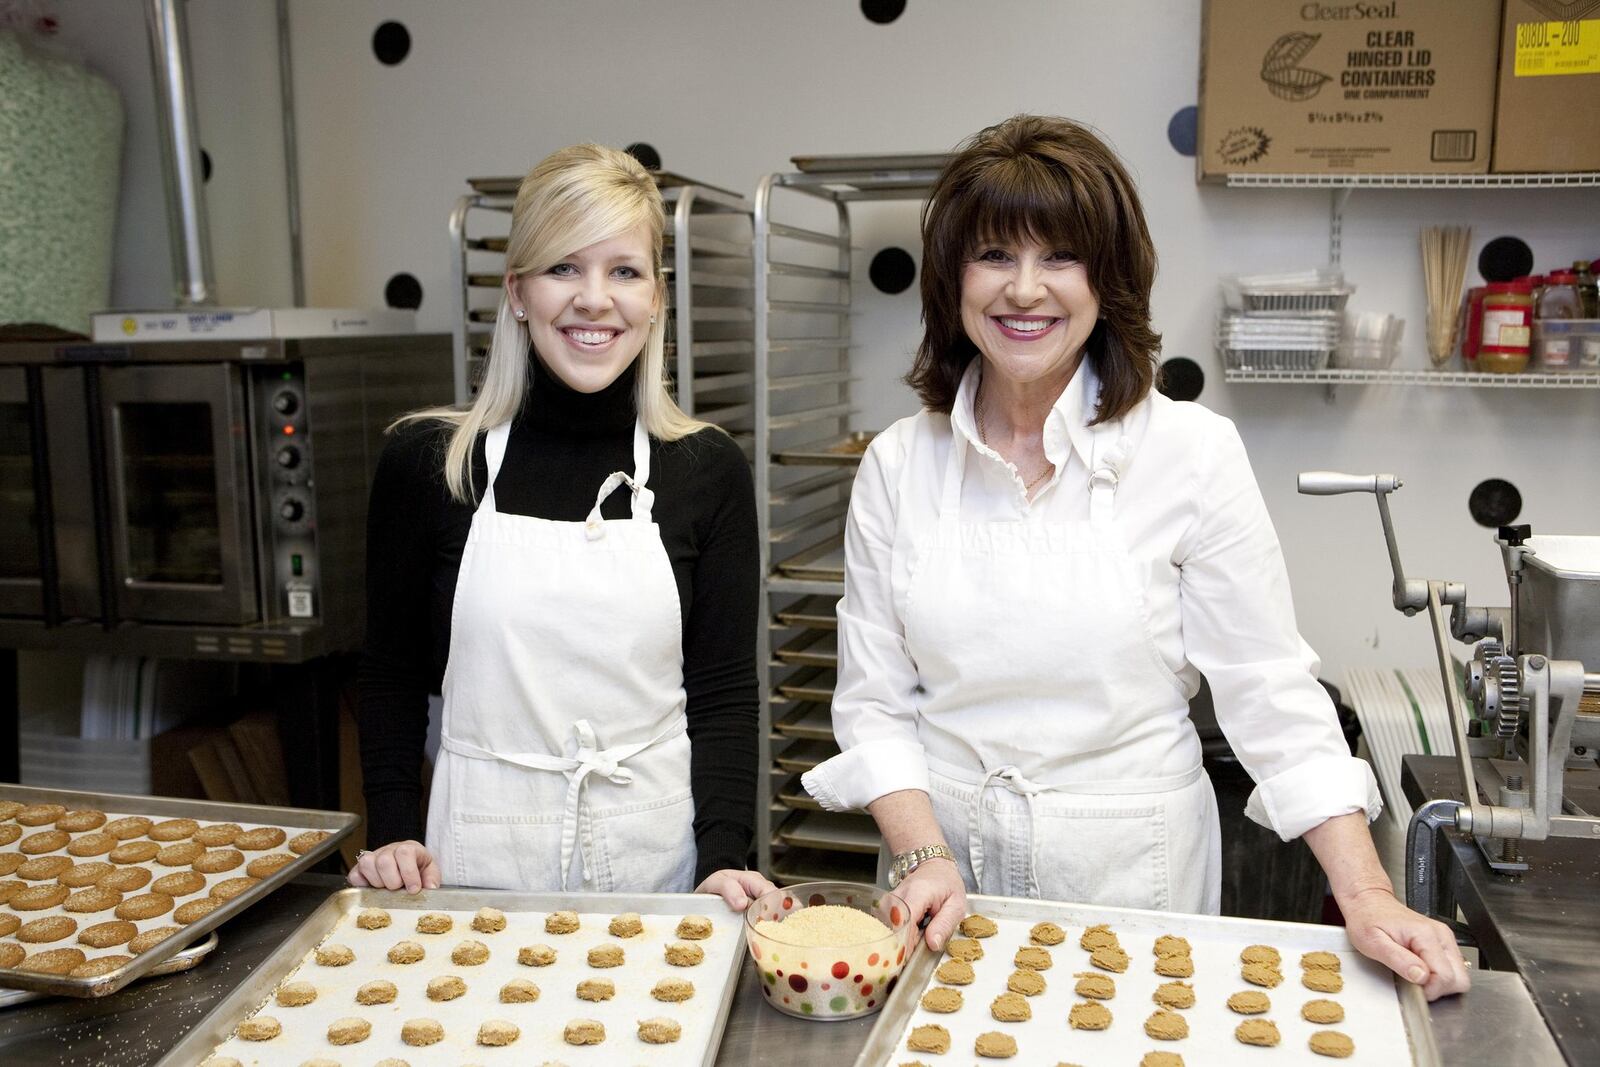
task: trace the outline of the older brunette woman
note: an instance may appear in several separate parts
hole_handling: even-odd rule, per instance
[[[1205,675],[1230,742],[1258,784],[1246,811],[1286,840],[1304,835],[1327,872],[1356,947],[1437,995],[1467,988],[1465,967],[1448,930],[1397,902],[1365,827],[1381,806],[1370,768],[1349,755],[1316,672],[1317,659],[1297,634],[1281,551],[1235,427],[1224,417],[1152,392],[1158,338],[1148,323],[1155,257],[1134,185],[1113,153],[1088,129],[1063,119],[1018,116],[972,137],[944,169],[923,215],[925,333],[909,378],[926,408],[876,438],[856,480],[846,537],[847,587],[838,611],[840,663],[832,716],[843,753],[806,775],[806,786],[827,809],[868,808],[896,856],[892,874],[914,909],[935,913],[926,936],[937,949],[962,915],[967,891],[1214,914],[1220,906],[1219,817],[1186,703]]]

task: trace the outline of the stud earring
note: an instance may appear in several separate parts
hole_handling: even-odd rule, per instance
[[[649,320],[651,324],[655,324],[658,318],[654,315],[652,315]]]
[[[519,308],[514,310],[514,316],[519,320],[524,319],[526,314],[524,310]]]

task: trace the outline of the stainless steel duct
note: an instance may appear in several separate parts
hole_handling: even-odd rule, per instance
[[[147,0],[146,15],[150,41],[166,195],[175,297],[179,306],[211,305],[216,299],[195,114],[184,0]]]

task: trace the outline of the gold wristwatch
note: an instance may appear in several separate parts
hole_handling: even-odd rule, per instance
[[[930,859],[942,858],[954,861],[953,853],[947,845],[935,844],[921,847],[894,855],[888,874],[889,887],[893,889],[920,865]]]

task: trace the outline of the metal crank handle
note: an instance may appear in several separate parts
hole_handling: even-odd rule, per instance
[[[1368,493],[1375,496],[1393,573],[1392,600],[1395,608],[1410,616],[1427,606],[1427,581],[1406,579],[1404,574],[1386,495],[1399,489],[1403,484],[1398,476],[1391,474],[1373,474],[1357,475],[1328,471],[1300,472],[1297,478],[1298,492],[1308,495],[1339,495],[1349,493]],[[1445,599],[1445,603],[1454,603],[1456,597],[1465,598],[1465,589],[1461,588]]]
[[[1385,494],[1399,489],[1403,484],[1398,476],[1390,474],[1377,474],[1357,475],[1328,471],[1301,472],[1297,477],[1297,489],[1303,495],[1336,495],[1348,493],[1364,493]]]

